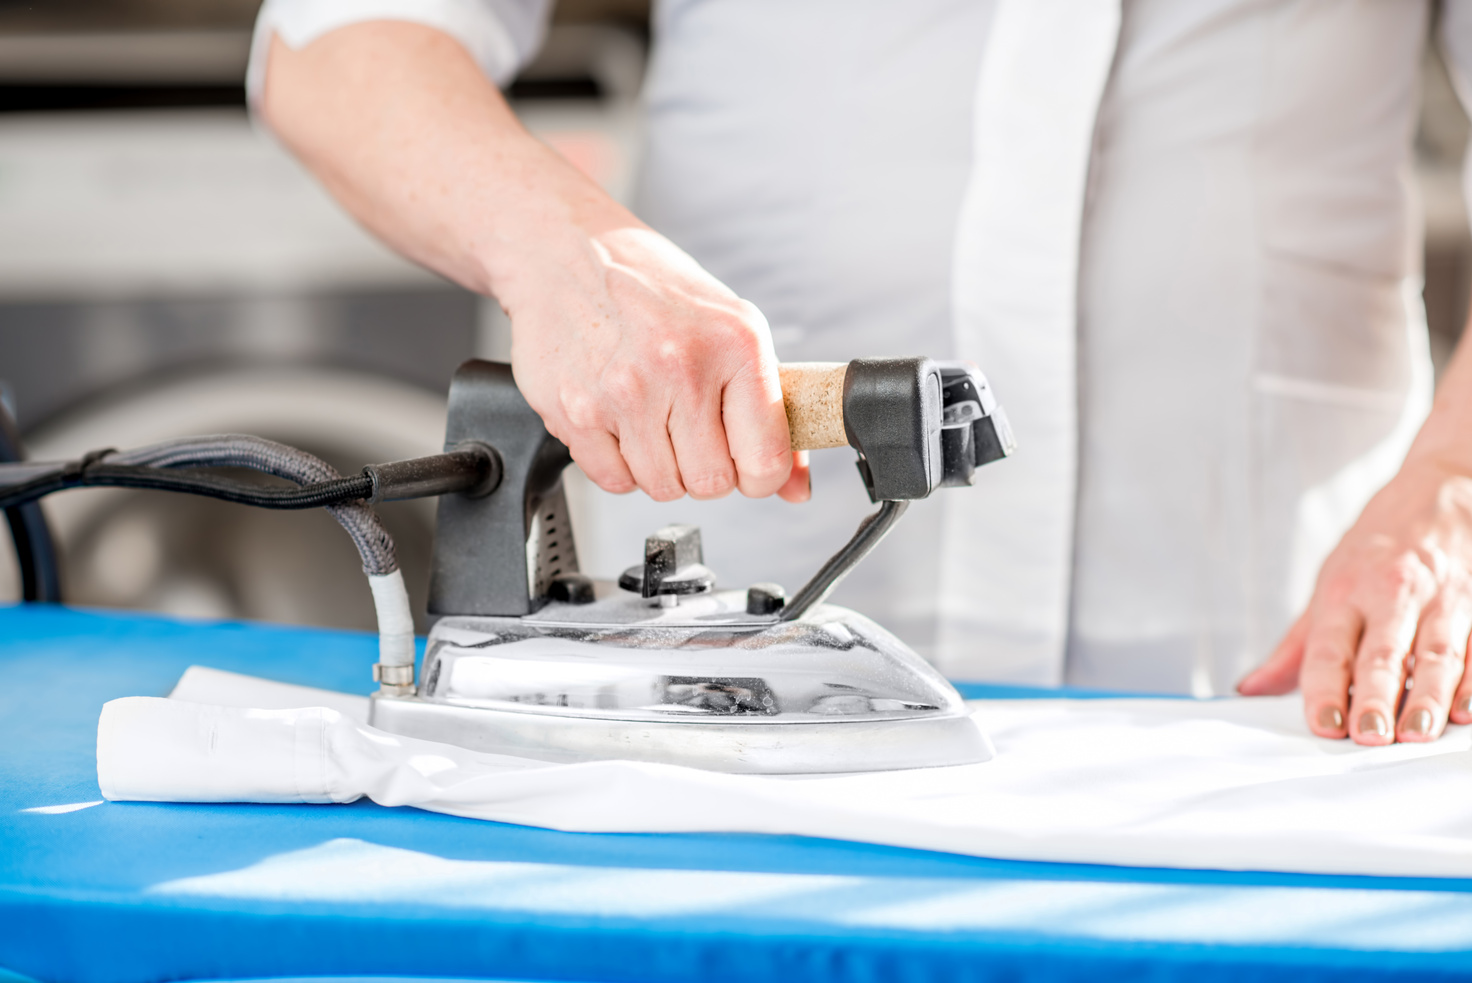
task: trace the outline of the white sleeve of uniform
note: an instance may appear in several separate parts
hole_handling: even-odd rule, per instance
[[[247,94],[252,109],[256,108],[263,92],[269,42],[273,33],[291,48],[298,48],[340,27],[373,20],[395,20],[427,25],[451,35],[465,47],[488,78],[505,86],[541,46],[550,12],[551,0],[266,0],[258,14],[247,72]]]

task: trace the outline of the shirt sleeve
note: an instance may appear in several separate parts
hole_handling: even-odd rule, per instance
[[[488,78],[504,87],[541,46],[550,14],[551,0],[265,0],[257,18],[247,71],[247,96],[253,111],[259,104],[265,83],[266,60],[272,33],[292,48],[298,48],[340,27],[375,20],[407,21],[436,28],[454,37],[465,47]]]

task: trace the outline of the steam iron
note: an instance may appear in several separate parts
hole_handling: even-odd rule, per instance
[[[881,540],[908,505],[941,487],[972,484],[976,467],[1011,453],[1012,435],[983,378],[971,366],[920,359],[864,359],[846,364],[784,366],[784,392],[796,447],[851,445],[859,452],[858,471],[878,509],[810,582],[790,598],[773,583],[722,591],[704,561],[696,527],[671,525],[648,536],[642,560],[611,584],[581,575],[561,479],[572,459],[519,394],[508,365],[472,360],[459,369],[451,386],[446,451],[489,446],[499,476],[471,492],[440,497],[429,603],[434,622],[417,684],[413,666],[379,666],[380,689],[371,700],[370,723],[382,730],[481,750],[555,762],[618,759],[671,763],[727,772],[774,774],[840,773],[964,764],[987,760],[991,749],[956,691],[929,665],[890,633],[853,611],[822,602],[838,581]]]

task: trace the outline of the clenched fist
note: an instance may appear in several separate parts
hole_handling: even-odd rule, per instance
[[[755,307],[736,296],[669,241],[644,227],[628,225],[588,238],[573,260],[560,264],[556,281],[543,289],[519,291],[508,304],[513,336],[512,362],[519,389],[591,480],[608,491],[626,492],[638,487],[660,502],[680,497],[717,498],[735,489],[752,498],[777,493],[794,502],[808,498],[806,467],[791,453],[776,361],[766,321]]]

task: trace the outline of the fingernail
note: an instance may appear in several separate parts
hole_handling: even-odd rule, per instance
[[[1432,713],[1427,709],[1423,708],[1410,712],[1403,721],[1402,729],[1405,733],[1420,736],[1426,736],[1430,734],[1433,722]]]
[[[1461,698],[1456,707],[1458,713],[1464,715],[1472,715],[1472,693]]]
[[[1320,729],[1339,731],[1343,728],[1344,721],[1343,714],[1339,708],[1334,706],[1325,706],[1320,709],[1317,719]]]
[[[1378,711],[1371,710],[1363,713],[1358,721],[1358,731],[1361,735],[1372,734],[1379,737],[1388,736],[1389,730],[1385,717]]]

